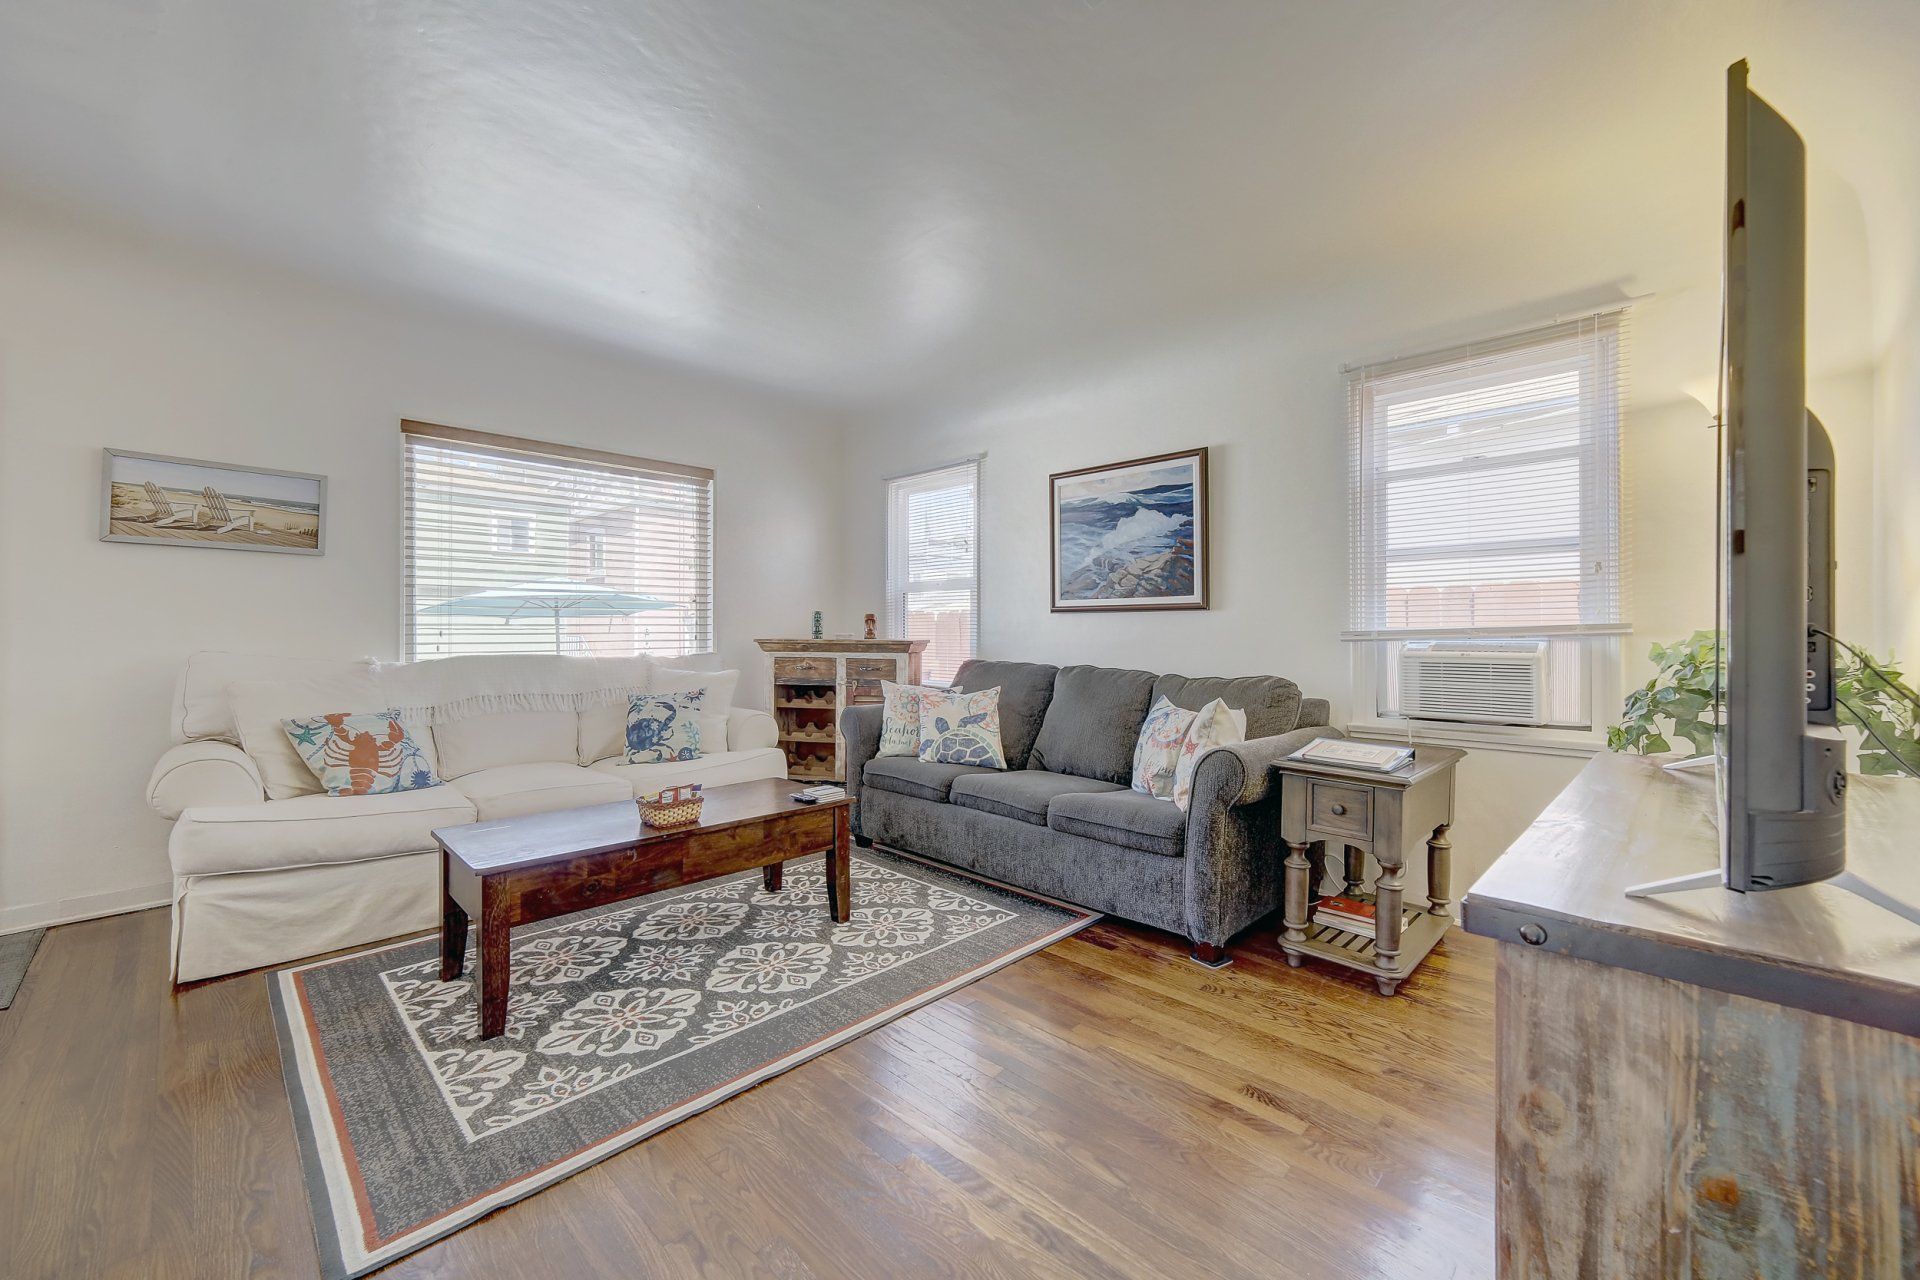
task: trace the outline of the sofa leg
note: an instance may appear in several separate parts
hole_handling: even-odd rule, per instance
[[[854,845],[860,848],[870,848],[874,845],[872,840],[861,836],[856,835],[852,837]]]
[[[1214,969],[1227,967],[1231,962],[1224,945],[1201,942],[1194,942],[1192,946],[1191,959],[1202,966]]]

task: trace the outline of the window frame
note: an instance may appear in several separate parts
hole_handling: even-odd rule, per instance
[[[1346,728],[1353,736],[1465,746],[1504,747],[1544,754],[1588,756],[1605,747],[1608,708],[1619,706],[1624,693],[1624,639],[1631,629],[1626,622],[1626,512],[1620,489],[1624,484],[1624,307],[1578,317],[1609,326],[1595,383],[1611,401],[1600,410],[1610,427],[1602,452],[1590,438],[1541,452],[1540,462],[1557,453],[1581,459],[1577,546],[1582,563],[1610,539],[1619,620],[1590,623],[1589,584],[1582,582],[1582,622],[1574,626],[1437,627],[1427,632],[1386,627],[1384,612],[1373,630],[1342,633],[1350,645],[1350,711]],[[1581,654],[1579,674],[1589,724],[1534,726],[1481,721],[1419,720],[1380,712],[1381,695],[1390,675],[1386,665],[1399,645],[1415,640],[1498,634],[1519,638],[1576,639]],[[1387,471],[1373,450],[1372,388],[1349,389],[1349,505],[1361,504],[1350,525],[1362,535],[1350,543],[1349,556],[1378,556],[1376,573],[1383,584],[1391,558],[1385,552]],[[1399,376],[1444,378],[1446,369],[1470,362],[1495,343],[1517,355],[1566,341],[1566,320],[1387,363]],[[1459,474],[1493,471],[1513,463],[1497,457],[1455,466]],[[1349,625],[1357,625],[1358,602],[1349,600]],[[1368,366],[1348,366],[1347,374],[1356,381]],[[1368,571],[1350,564],[1350,580]],[[1593,412],[1582,406],[1583,423]],[[1612,505],[1604,498],[1611,485]]]
[[[922,590],[957,590],[946,584],[966,580],[972,593],[972,612],[968,653],[961,664],[979,657],[982,601],[982,522],[984,454],[978,454],[886,477],[885,482],[885,549],[882,584],[883,616],[894,639],[907,639],[905,601],[915,588],[912,582],[902,582],[900,591],[895,591],[896,566],[906,561],[905,530],[896,527],[896,487],[965,468],[972,470],[973,492],[973,572],[968,579],[927,580]],[[923,660],[921,683],[928,683]]]
[[[713,468],[621,454],[587,447],[405,419],[401,420],[395,444],[395,459],[400,486],[401,526],[397,542],[398,576],[398,655],[405,662],[438,660],[434,655],[414,656],[414,622],[408,566],[412,523],[412,497],[407,478],[407,442],[410,437],[423,438],[474,453],[578,463],[654,476],[676,477],[705,484],[705,560],[707,573],[704,607],[694,626],[696,647],[677,657],[714,652],[719,648],[717,593],[718,573],[716,542],[718,486]],[[551,650],[511,650],[550,655]],[[519,553],[498,552],[503,558]]]

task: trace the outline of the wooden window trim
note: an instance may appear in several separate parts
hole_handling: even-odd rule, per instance
[[[643,474],[680,476],[712,483],[715,474],[713,469],[519,437],[402,419],[401,426],[402,435],[449,441],[466,447],[512,456],[544,456],[585,462]]]

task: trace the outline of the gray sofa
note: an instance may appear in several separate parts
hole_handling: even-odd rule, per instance
[[[843,714],[848,786],[856,802],[856,838],[931,857],[1035,892],[1184,935],[1201,963],[1222,964],[1231,936],[1281,905],[1283,846],[1279,836],[1279,793],[1269,765],[1313,738],[1332,735],[1327,701],[1303,698],[1294,682],[1275,677],[1195,678],[1133,670],[975,660],[960,668],[954,687],[969,692],[998,687],[1006,771],[922,762],[912,757],[875,757],[883,718],[880,705],[854,706]],[[1218,697],[1248,714],[1248,742],[1210,752],[1199,763],[1189,812],[1129,789],[1134,745],[1150,706],[1161,696],[1193,710]]]

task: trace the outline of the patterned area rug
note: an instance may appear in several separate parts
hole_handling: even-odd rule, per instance
[[[8,1009],[24,980],[28,968],[45,934],[45,929],[33,929],[0,936],[0,1010]]]
[[[437,940],[418,940],[285,970],[270,982],[287,1086],[301,1143],[324,1273],[333,1279],[363,1275],[725,1099],[1087,926],[1098,916],[883,852],[855,851],[851,922],[831,924],[820,860],[789,864],[782,891],[766,893],[757,870],[515,930],[507,1034],[478,1043],[471,983],[438,981]]]

